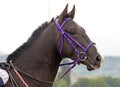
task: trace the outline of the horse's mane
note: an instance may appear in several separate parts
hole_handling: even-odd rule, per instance
[[[9,55],[8,56],[7,61],[14,60],[19,57],[19,56],[25,52],[25,49],[26,51],[29,47],[33,46],[32,45],[38,38],[45,29],[53,22],[54,22],[54,18],[51,18],[53,19],[49,22],[46,22],[44,23],[33,32],[31,36],[27,41],[28,42],[23,43],[23,45],[22,45],[18,48],[12,53]]]

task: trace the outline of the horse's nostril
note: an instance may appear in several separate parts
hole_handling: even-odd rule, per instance
[[[96,61],[99,62],[101,61],[101,56],[99,54],[96,58]]]

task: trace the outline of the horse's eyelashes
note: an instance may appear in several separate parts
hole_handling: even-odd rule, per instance
[[[75,35],[76,32],[72,29],[70,30],[65,30],[66,32],[72,35]]]

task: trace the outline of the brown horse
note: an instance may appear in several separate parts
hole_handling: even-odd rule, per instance
[[[86,65],[88,70],[94,70],[99,68],[101,64],[102,58],[98,52],[97,49],[93,43],[89,44],[91,45],[89,47],[88,45],[91,41],[87,35],[86,36],[85,30],[81,27],[75,22],[73,20],[75,12],[75,5],[73,8],[71,12],[69,13],[67,13],[67,9],[68,5],[67,4],[65,8],[58,18],[58,21],[61,26],[66,19],[66,18],[70,18],[72,20],[68,20],[64,25],[62,28],[67,34],[68,35],[75,39],[76,41],[84,47],[86,47],[88,48],[86,52],[83,52],[83,49],[79,46],[72,40],[71,43],[73,43],[75,47],[75,49],[73,49],[74,47],[71,47],[71,46],[69,39],[64,39],[64,43],[62,49],[62,55],[61,57],[60,50],[62,34],[61,32],[56,25],[56,20],[52,19],[49,23],[45,22],[43,25],[33,32],[32,36],[28,39],[29,40],[11,54],[8,56],[7,60],[8,64],[9,64],[12,66],[9,71],[11,76],[14,81],[13,81],[10,79],[6,85],[3,87],[17,87],[17,86],[12,86],[12,84],[18,84],[18,86],[19,87],[52,87],[53,83],[57,73],[59,65],[62,59],[66,57],[69,58],[70,58],[75,61],[77,60],[78,55],[76,54],[76,50],[77,48],[80,51],[77,51],[77,52],[81,52],[84,59],[85,60],[80,61],[79,63]],[[25,84],[21,80],[16,73],[14,69],[14,66],[24,80],[29,86],[25,86]],[[10,61],[12,61],[12,64],[10,64]]]

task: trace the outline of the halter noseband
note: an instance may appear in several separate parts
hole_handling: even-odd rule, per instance
[[[64,22],[60,25],[58,21],[58,20],[57,18],[55,22],[58,29],[61,33],[62,34],[62,38],[60,48],[60,55],[62,58],[62,50],[64,42],[64,39],[66,39],[66,40],[71,46],[76,53],[77,53],[78,57],[75,62],[78,64],[80,64],[81,61],[85,61],[87,57],[87,54],[86,53],[89,49],[93,43],[94,42],[90,42],[87,46],[87,47],[82,46],[81,44],[72,37],[66,32],[64,31],[63,27],[65,24],[67,22],[73,19],[70,18],[66,18]],[[77,47],[73,44],[73,42],[80,48],[84,51],[82,52],[80,52]],[[67,65],[69,65],[68,63]],[[65,64],[64,63],[64,65],[65,65]],[[62,64],[62,66],[63,66],[63,65]]]

